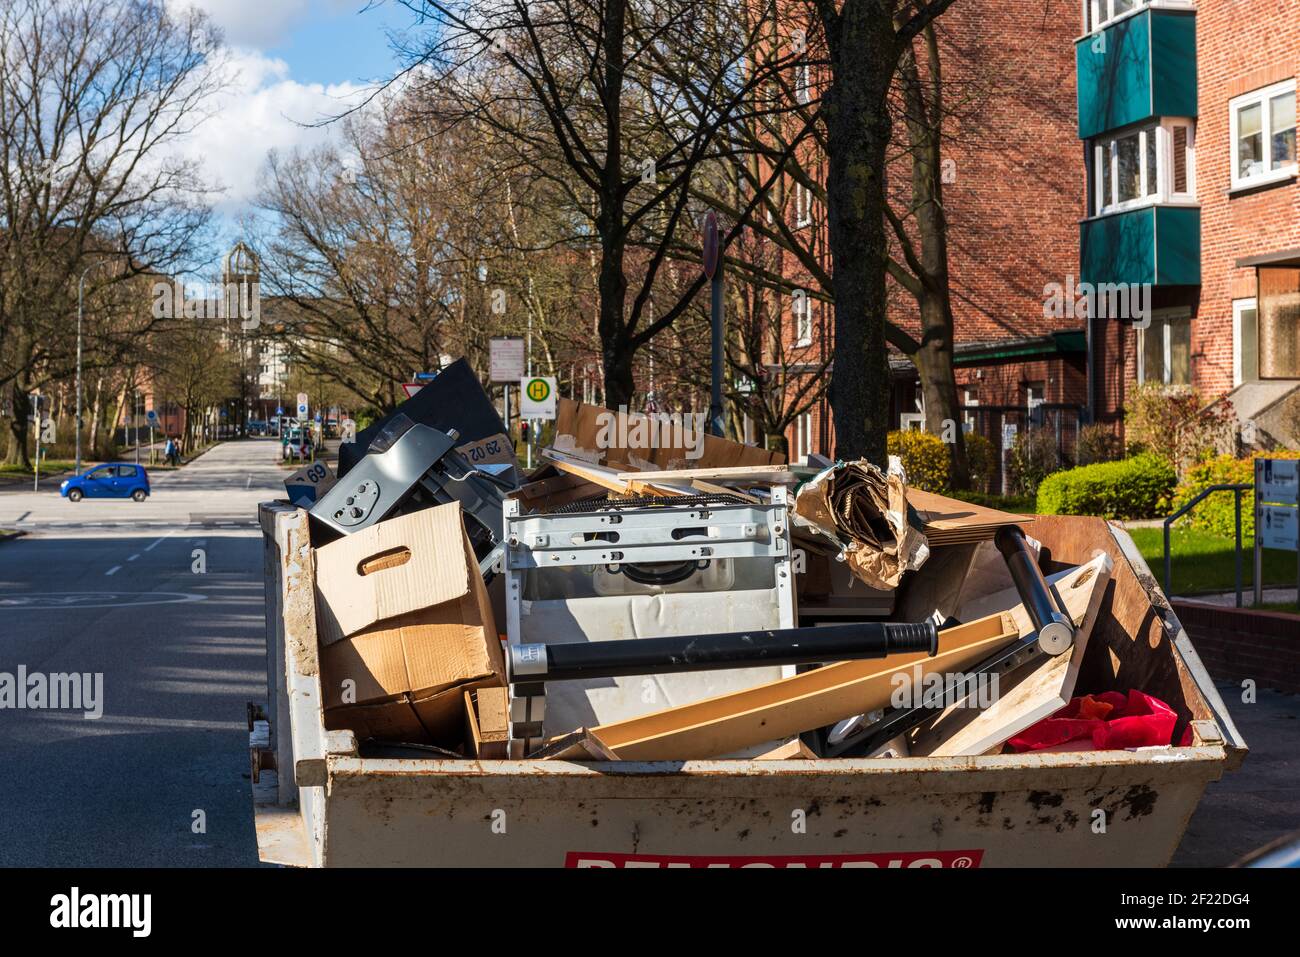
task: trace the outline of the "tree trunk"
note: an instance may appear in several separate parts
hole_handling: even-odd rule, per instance
[[[922,346],[913,356],[920,377],[922,392],[925,398],[926,431],[941,438],[950,448],[950,482],[953,489],[969,489],[970,479],[953,365],[953,339],[951,314],[941,296],[927,295],[921,302],[923,333]]]
[[[930,78],[936,87],[931,101],[927,103],[912,47],[905,48],[901,56],[900,71],[907,110],[909,143],[911,150],[911,190],[921,248],[916,298],[921,320],[921,347],[912,357],[919,372],[926,413],[926,431],[941,437],[950,448],[950,483],[954,489],[968,489],[970,480],[953,366],[954,326],[951,303],[946,214],[943,201],[941,148],[944,113],[939,91],[940,67],[936,35],[932,24],[924,32],[929,56]]]
[[[4,463],[30,469],[31,463],[27,448],[29,417],[33,411],[27,387],[19,376],[13,380],[11,392],[13,401],[13,414],[9,426],[8,445]]]
[[[892,20],[879,2],[844,3],[836,23],[829,31],[832,79],[825,95],[828,165],[827,188],[829,244],[833,263],[834,329],[835,354],[832,367],[831,402],[835,423],[836,457],[846,459],[865,458],[883,467],[887,460],[886,441],[891,386],[885,338],[887,296],[884,221],[885,191],[885,159],[891,128],[886,102],[895,62]]]
[[[94,391],[90,409],[90,432],[86,447],[92,457],[96,456],[97,444],[99,438],[100,422],[103,410],[103,398],[102,394],[103,376],[101,372],[96,378]]]

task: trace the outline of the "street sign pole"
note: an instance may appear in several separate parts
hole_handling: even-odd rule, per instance
[[[33,491],[39,491],[39,477],[41,453],[41,434],[42,430],[41,405],[41,397],[39,393],[35,396],[36,451],[36,460],[34,468],[34,480]]]
[[[1262,554],[1261,535],[1262,525],[1261,520],[1262,506],[1259,492],[1260,488],[1260,475],[1262,468],[1262,461],[1256,458],[1255,465],[1254,524],[1254,561],[1253,576],[1254,598],[1252,607],[1258,609],[1262,603]]]
[[[712,331],[711,354],[711,394],[709,414],[710,433],[716,436],[722,436],[724,432],[722,394],[723,364],[723,299],[721,257],[716,213],[710,211],[706,217],[703,248],[703,265],[706,276],[710,279],[711,291],[711,323]]]

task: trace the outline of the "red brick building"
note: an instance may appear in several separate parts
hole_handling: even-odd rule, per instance
[[[1078,7],[1058,0],[962,0],[942,15],[937,26],[947,115],[944,122],[943,199],[948,216],[950,281],[955,327],[955,360],[959,402],[967,408],[967,424],[997,439],[1003,422],[1024,423],[1026,409],[1044,402],[1065,405],[1070,434],[1088,393],[1083,318],[1045,315],[1046,289],[1070,281],[1079,261],[1077,220],[1085,212],[1079,188],[1075,126],[1075,71],[1068,59],[1049,53],[1066,48],[1078,33]],[[833,454],[834,441],[828,402],[823,399],[788,432],[792,460],[801,460],[810,452]],[[797,313],[796,299],[784,336],[788,348],[801,338],[809,343],[810,363],[822,360],[831,348],[832,312],[828,303],[814,302],[810,321]],[[915,367],[902,352],[890,348],[894,386],[890,420],[894,427],[915,424],[921,395]],[[824,238],[825,213],[793,186],[795,227],[819,232],[817,245],[828,272],[831,265]],[[919,336],[918,310],[912,294],[892,280],[890,319],[914,337]],[[900,157],[887,170],[893,208],[905,215],[910,194],[910,158]],[[816,175],[824,176],[824,166],[813,158],[802,164]],[[905,127],[896,119],[894,132],[902,148]]]
[[[1300,66],[1300,2],[1296,0],[1242,0],[1193,4],[1188,0],[1086,0],[1084,35],[1076,43],[1081,137],[1086,147],[1088,214],[1081,226],[1081,275],[1092,282],[1145,283],[1153,289],[1153,309],[1146,329],[1131,318],[1102,314],[1094,321],[1096,400],[1099,418],[1119,422],[1131,388],[1141,381],[1194,386],[1206,400],[1230,399],[1243,425],[1244,445],[1294,444],[1297,437],[1287,424],[1300,382],[1300,198],[1296,146],[1296,79]]]

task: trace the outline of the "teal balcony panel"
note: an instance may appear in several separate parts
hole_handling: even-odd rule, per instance
[[[1200,210],[1196,207],[1172,206],[1150,206],[1090,219],[1080,224],[1081,280],[1090,283],[1120,283],[1171,286],[1199,285],[1200,281]]]

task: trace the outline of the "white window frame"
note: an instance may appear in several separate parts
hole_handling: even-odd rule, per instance
[[[1147,9],[1173,8],[1180,9],[1193,9],[1195,5],[1193,0],[1151,0],[1136,3],[1133,9],[1119,13],[1114,13],[1115,0],[1082,0],[1082,16],[1085,35],[1098,31],[1114,23]]]
[[[1138,127],[1119,130],[1093,140],[1094,200],[1095,215],[1100,216],[1153,205],[1196,204],[1195,176],[1196,172],[1196,125],[1193,119],[1185,117],[1170,117]],[[1117,142],[1136,133],[1138,137],[1140,164],[1140,196],[1119,202],[1115,201],[1119,179]],[[1187,191],[1174,191],[1174,129],[1180,126],[1187,128]],[[1155,136],[1156,180],[1154,192],[1149,189],[1151,172],[1146,164],[1148,138]],[[1104,205],[1103,175],[1112,201],[1109,205]],[[1111,153],[1110,163],[1104,162],[1108,147]]]
[[[807,63],[800,63],[796,69],[796,100],[801,105],[808,105],[811,101],[811,66]]]
[[[796,182],[795,187],[795,212],[796,228],[808,227],[812,223],[811,212],[812,196],[810,191],[801,183]]]
[[[1300,162],[1293,162],[1273,170],[1267,168],[1271,160],[1271,115],[1268,105],[1270,100],[1289,92],[1294,99],[1296,91],[1296,80],[1292,78],[1244,94],[1229,101],[1230,138],[1229,151],[1230,161],[1231,189],[1245,189],[1293,178],[1300,174]],[[1256,104],[1261,106],[1261,135],[1265,153],[1265,171],[1246,177],[1239,176],[1238,133],[1238,115],[1241,109]],[[1300,134],[1300,105],[1297,109],[1297,133]]]
[[[794,457],[797,464],[806,464],[808,456],[811,450],[812,438],[812,413],[809,411],[797,416],[795,420],[795,444]]]
[[[979,402],[977,390],[967,387],[963,387],[963,405],[972,408],[978,408]],[[975,431],[977,424],[976,415],[968,409],[964,414],[964,419],[963,423],[965,432],[970,433]]]
[[[1159,328],[1162,336],[1162,357],[1163,373],[1160,384],[1167,385],[1172,384],[1172,348],[1170,331],[1172,320],[1186,319],[1190,323],[1192,319],[1191,310],[1186,307],[1175,307],[1153,311],[1150,325],[1145,329],[1138,329],[1137,356],[1137,374],[1139,383],[1146,383],[1145,356],[1145,337],[1155,328]],[[1192,372],[1190,366],[1191,358],[1189,354],[1188,384],[1191,384]]]
[[[813,312],[812,299],[806,290],[800,290],[804,294],[792,296],[791,303],[791,310],[794,323],[794,345],[799,348],[811,346],[813,338]]]
[[[1234,387],[1241,385],[1244,380],[1242,364],[1242,314],[1249,310],[1254,310],[1256,317],[1256,359],[1258,363],[1258,314],[1257,299],[1253,297],[1232,300],[1233,337],[1233,383]],[[1258,368],[1256,368],[1254,377],[1251,381],[1258,381]]]

